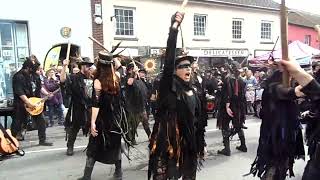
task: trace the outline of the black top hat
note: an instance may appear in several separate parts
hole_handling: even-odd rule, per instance
[[[81,57],[80,61],[78,62],[77,62],[79,66],[84,65],[93,65],[94,64],[90,59],[89,57]]]
[[[109,65],[113,63],[114,62],[113,60],[114,56],[113,53],[112,53],[105,51],[101,51],[98,53],[99,57],[98,62],[102,64]]]
[[[176,57],[175,61],[175,65],[177,65],[181,62],[185,60],[186,60],[190,61],[191,65],[195,60],[194,57],[186,55],[182,55],[177,57]]]

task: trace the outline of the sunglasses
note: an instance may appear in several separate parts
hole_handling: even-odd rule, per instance
[[[191,64],[189,63],[187,64],[183,64],[177,65],[177,69],[184,69],[191,68]]]

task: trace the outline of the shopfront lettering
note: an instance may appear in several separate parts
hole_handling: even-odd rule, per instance
[[[204,50],[201,50],[200,54],[205,57],[237,57],[244,57],[248,56],[248,50],[246,49],[227,49],[223,50],[219,49],[208,49]]]

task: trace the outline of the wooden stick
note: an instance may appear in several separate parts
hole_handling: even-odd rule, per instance
[[[282,0],[281,3],[281,9],[280,13],[281,17],[281,39],[282,55],[282,59],[285,60],[289,60],[288,49],[288,21],[287,10],[285,2],[285,0]],[[285,87],[289,87],[289,74],[287,70],[284,70],[283,73],[282,82]]]
[[[185,12],[185,8],[188,3],[188,0],[184,0],[180,8],[179,12],[184,13]],[[178,27],[178,22],[174,22],[173,26],[171,26],[175,29],[179,28]]]
[[[66,57],[66,60],[69,61],[70,55],[71,43],[69,39],[68,42]]]
[[[94,38],[92,37],[87,37],[94,42],[102,48],[109,53],[110,52],[106,49],[108,48],[105,48],[103,44],[102,44]]]

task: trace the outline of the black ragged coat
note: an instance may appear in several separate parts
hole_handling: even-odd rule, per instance
[[[159,159],[162,161],[167,162],[166,172],[168,178],[178,178],[191,171],[196,171],[198,167],[198,163],[202,161],[205,143],[204,136],[205,128],[202,124],[200,116],[201,109],[200,102],[190,83],[185,82],[176,76],[174,74],[175,65],[174,64],[177,36],[178,30],[170,29],[167,45],[166,56],[163,75],[160,81],[158,108],[152,134],[150,140],[150,153],[148,177],[151,178],[151,175],[157,173],[157,163]],[[193,95],[189,97],[186,93],[186,91],[192,91]]]

